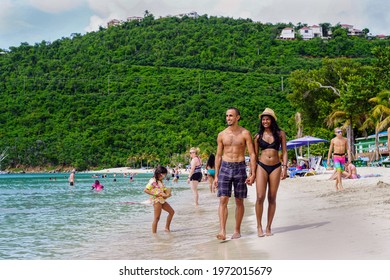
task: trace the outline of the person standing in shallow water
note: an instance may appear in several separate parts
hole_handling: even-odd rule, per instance
[[[210,191],[211,193],[215,193],[214,181],[215,173],[215,156],[214,154],[210,154],[210,155],[207,162],[206,167],[208,176],[207,177],[209,178],[207,178],[209,182]]]
[[[272,232],[271,228],[276,209],[276,198],[280,180],[287,178],[287,165],[288,157],[286,143],[286,136],[284,131],[280,130],[276,122],[276,115],[272,109],[266,108],[259,116],[260,120],[259,131],[254,138],[254,147],[258,160],[258,166],[256,174],[256,189],[257,197],[255,207],[257,222],[258,237],[271,236]],[[263,206],[265,199],[267,188],[268,186],[268,203],[267,224],[265,234],[263,230],[262,223]],[[279,152],[280,146],[282,149],[282,164],[280,161]]]
[[[217,235],[217,239],[222,240],[226,240],[226,226],[228,215],[228,204],[232,191],[232,186],[234,186],[234,194],[236,207],[235,218],[235,225],[234,232],[231,239],[236,239],[241,237],[241,224],[244,214],[244,200],[247,196],[247,184],[252,185],[255,179],[256,161],[256,157],[254,152],[252,138],[250,132],[237,124],[240,119],[240,113],[237,108],[231,107],[226,112],[226,121],[228,127],[218,134],[217,141],[218,146],[215,161],[215,177],[214,184],[218,189],[217,195],[220,199],[218,211],[220,226],[220,231]],[[245,157],[246,148],[250,156],[250,163],[251,173],[248,179],[247,177]]]
[[[68,181],[70,186],[74,186],[75,180],[75,171],[74,168],[71,172],[70,177],[69,175]]]
[[[199,206],[199,196],[197,187],[198,187],[199,182],[201,182],[202,178],[202,162],[198,154],[199,154],[199,148],[192,147],[190,150],[190,155],[191,159],[190,166],[190,170],[188,178],[188,182],[190,185],[194,196],[194,200],[195,206]]]
[[[165,232],[170,232],[170,225],[174,215],[175,211],[167,201],[165,200],[171,196],[171,191],[164,186],[163,180],[168,172],[166,168],[160,165],[155,168],[154,175],[150,180],[144,190],[144,192],[150,195],[150,198],[153,204],[154,210],[154,219],[152,223],[152,232],[153,234],[157,233],[157,228],[160,217],[163,210],[168,212],[165,228]]]

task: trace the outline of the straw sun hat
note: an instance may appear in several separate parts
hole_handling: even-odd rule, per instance
[[[263,116],[272,116],[275,120],[276,122],[277,118],[273,110],[269,108],[265,108],[265,109],[259,116],[260,120],[262,117]]]

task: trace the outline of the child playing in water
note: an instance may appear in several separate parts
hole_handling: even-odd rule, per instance
[[[167,198],[171,196],[170,189],[167,189],[164,184],[163,181],[164,178],[168,173],[166,168],[162,166],[157,166],[154,172],[154,176],[150,179],[144,191],[146,193],[150,195],[154,209],[154,219],[152,225],[152,233],[157,233],[157,228],[158,222],[160,218],[162,210],[167,211],[168,213],[165,229],[166,232],[170,232],[170,225],[174,214],[174,210],[166,200]]]
[[[100,191],[103,190],[104,186],[100,184],[99,180],[95,180],[95,182],[92,186],[92,190]]]

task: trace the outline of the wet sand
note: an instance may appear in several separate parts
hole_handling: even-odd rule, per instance
[[[242,238],[225,242],[211,241],[205,246],[214,248],[203,251],[205,259],[257,259],[280,260],[390,260],[390,169],[382,167],[366,168],[358,168],[358,173],[364,176],[382,175],[378,177],[370,177],[353,180],[343,180],[344,191],[335,191],[335,181],[328,180],[330,173],[298,178],[289,178],[281,182],[277,200],[277,209],[273,224],[273,236],[257,237],[256,224],[254,213],[255,190],[254,186],[249,188],[250,192],[247,204],[246,216],[243,222]],[[263,225],[266,225],[266,218],[263,213]],[[232,224],[234,216],[230,215],[229,219]],[[228,231],[232,232],[233,226],[231,225]]]
[[[161,218],[157,235],[152,235],[149,231],[149,224],[152,219],[152,210],[145,220],[147,224],[137,236],[127,236],[125,232],[120,238],[114,238],[95,250],[88,258],[93,259],[136,259],[140,260],[151,259],[180,260],[231,260],[236,259],[253,260],[390,260],[390,168],[378,167],[358,168],[358,173],[364,177],[376,174],[381,176],[364,178],[353,180],[343,180],[344,191],[335,191],[335,181],[328,180],[331,172],[312,176],[286,179],[281,182],[278,193],[276,213],[273,224],[273,236],[257,237],[256,221],[254,207],[256,196],[255,185],[249,187],[248,198],[245,202],[246,210],[240,239],[230,240],[234,226],[234,198],[230,198],[226,241],[217,240],[216,236],[219,232],[218,209],[218,198],[209,192],[208,183],[200,183],[199,188],[200,205],[197,209],[192,202],[192,195],[190,191],[173,204],[176,213],[172,223],[172,233],[162,232],[166,217],[164,213]],[[266,225],[266,212],[264,212],[262,225]],[[141,242],[143,246],[133,246]]]

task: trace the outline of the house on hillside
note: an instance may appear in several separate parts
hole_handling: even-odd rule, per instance
[[[107,24],[107,27],[117,26],[121,24],[121,21],[116,19],[112,19],[114,20],[110,20]]]
[[[195,19],[199,17],[198,13],[194,11],[191,11],[193,12],[179,14],[174,17],[182,18],[186,16],[190,18],[191,18]]]
[[[303,40],[309,40],[313,38],[314,38],[313,32],[311,28],[304,26],[306,27],[304,27],[299,30],[299,34],[300,34]]]
[[[322,38],[323,36],[323,32],[322,27],[317,25],[314,25],[310,27],[313,33],[314,38]]]
[[[143,19],[143,17],[135,16],[129,16],[131,17],[127,17],[127,21],[129,22],[132,21],[136,21],[141,22]]]
[[[315,38],[322,38],[322,27],[317,25],[313,25],[308,27],[306,26],[300,29],[299,32],[303,40],[309,40]]]
[[[287,40],[291,39],[295,39],[295,33],[294,29],[290,27],[288,27],[284,28],[281,32],[280,39],[287,39]]]
[[[340,24],[341,28],[343,28],[347,30],[347,35],[352,36],[358,36],[363,35],[363,32],[361,30],[357,29],[354,28],[353,25],[345,24]]]
[[[382,39],[380,40],[386,39],[386,35],[381,34],[376,36],[377,39]]]

